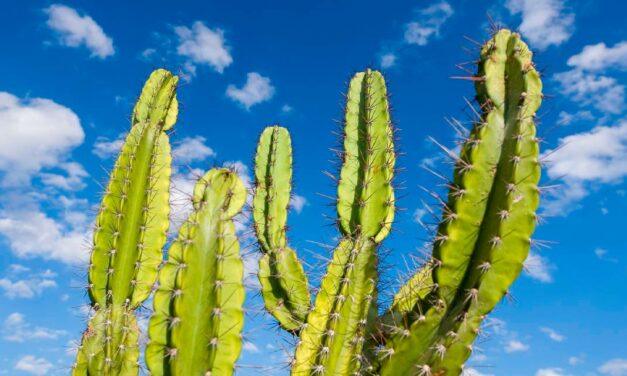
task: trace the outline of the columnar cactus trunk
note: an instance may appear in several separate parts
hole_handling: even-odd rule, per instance
[[[165,70],[160,69],[152,73],[143,89],[132,116],[132,127],[116,162],[97,217],[93,237],[93,246],[89,268],[89,294],[94,313],[83,336],[73,371],[73,375],[134,375],[138,373],[138,331],[134,312],[149,295],[162,259],[162,251],[169,223],[169,191],[171,168],[170,146],[167,131],[175,124],[178,111],[176,88],[178,78]]]
[[[244,301],[243,268],[233,217],[240,211],[246,200],[246,189],[236,173],[227,169],[212,169],[196,183],[193,199],[194,210],[180,229],[178,237],[169,249],[168,258],[159,275],[159,287],[154,296],[154,313],[149,324],[150,341],[146,351],[146,362],[152,375],[202,375],[223,376],[232,374],[242,346],[241,332],[244,320],[242,305]]]
[[[389,339],[382,353],[381,375],[415,374],[422,375],[440,374],[455,375],[462,373],[463,364],[472,352],[472,343],[480,330],[480,323],[501,299],[521,271],[529,250],[536,221],[536,210],[539,202],[538,185],[540,174],[539,150],[534,121],[535,114],[541,102],[541,82],[531,60],[532,54],[518,34],[501,29],[482,49],[476,83],[477,97],[483,111],[458,157],[448,199],[434,243],[433,279],[437,289],[415,309],[421,317],[408,325],[399,321],[395,336]]]

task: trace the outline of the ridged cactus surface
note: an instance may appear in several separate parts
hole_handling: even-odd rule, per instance
[[[437,289],[416,308],[421,318],[408,324],[400,321],[395,335],[390,338],[381,354],[381,375],[413,374],[426,375],[436,374],[455,375],[461,374],[463,365],[472,352],[472,344],[480,330],[481,321],[492,311],[521,271],[529,250],[536,221],[536,211],[539,201],[538,183],[540,176],[539,149],[535,129],[534,118],[541,101],[541,82],[531,60],[532,54],[518,34],[502,29],[482,48],[476,83],[477,99],[481,106],[481,117],[477,120],[456,161],[454,174],[441,222],[434,240],[433,263],[433,280]]]
[[[228,169],[212,169],[196,183],[193,198],[194,209],[180,229],[178,237],[169,249],[168,258],[159,275],[159,287],[154,296],[154,313],[149,324],[150,341],[146,351],[146,362],[152,375],[205,375],[220,376],[232,374],[242,346],[241,332],[244,320],[244,313],[242,307],[244,301],[243,266],[233,218],[240,211],[246,200],[246,189],[236,173]]]
[[[161,69],[152,73],[145,85],[133,112],[131,129],[113,169],[97,217],[93,237],[93,246],[89,268],[89,294],[94,314],[84,333],[73,370],[73,375],[134,375],[138,373],[139,350],[137,340],[139,336],[134,312],[149,295],[156,279],[169,224],[169,192],[171,168],[171,160],[169,140],[166,131],[174,125],[178,111],[176,96],[177,77]]]

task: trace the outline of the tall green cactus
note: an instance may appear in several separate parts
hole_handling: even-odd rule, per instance
[[[146,361],[152,376],[169,375],[231,375],[242,346],[241,337],[244,316],[242,306],[244,301],[243,266],[239,252],[239,243],[235,234],[235,226],[232,219],[240,211],[246,200],[246,189],[236,173],[227,169],[212,169],[196,183],[193,196],[194,209],[180,229],[178,237],[169,249],[168,258],[159,275],[159,287],[154,296],[154,313],[149,324],[150,341],[146,350]]]
[[[260,137],[255,160],[255,191],[252,214],[262,256],[259,262],[259,278],[266,309],[276,318],[282,328],[299,337],[291,367],[292,375],[382,375],[453,376],[461,374],[483,319],[491,312],[518,276],[531,244],[530,238],[535,228],[540,166],[534,119],[542,98],[542,84],[531,60],[533,56],[518,34],[499,29],[481,50],[477,75],[473,78],[481,111],[458,156],[447,150],[456,163],[433,244],[433,257],[402,286],[388,309],[378,309],[378,247],[390,232],[395,213],[394,176],[396,157],[384,76],[369,69],[354,76],[349,85],[344,120],[342,164],[338,181],[336,206],[341,237],[312,304],[306,274],[285,234],[292,183],[292,155],[290,135],[284,127],[269,126]],[[138,330],[134,312],[149,295],[157,276],[168,226],[171,161],[167,130],[172,127],[177,117],[176,76],[159,69],[148,79],[133,113],[133,125],[114,168],[96,222],[89,274],[89,293],[94,313],[82,338],[72,375],[137,375],[139,367]],[[159,272],[159,285],[154,297],[154,314],[150,320],[146,362],[152,375],[232,375],[242,346],[244,288],[243,267],[233,219],[246,202],[246,189],[233,170],[213,168],[195,185],[192,211],[169,250],[167,260]]]
[[[530,247],[530,238],[535,226],[540,171],[538,142],[535,135],[534,117],[541,101],[541,82],[531,60],[532,54],[519,35],[508,30],[499,30],[482,49],[476,80],[477,97],[482,112],[456,159],[454,174],[438,230],[433,243],[433,258],[403,286],[383,316],[377,315],[378,246],[389,233],[394,216],[394,193],[392,185],[395,157],[385,84],[380,73],[369,70],[358,74],[350,81],[344,124],[344,152],[338,187],[337,209],[339,229],[343,236],[323,278],[312,309],[305,315],[307,280],[291,249],[289,258],[275,258],[259,271],[263,294],[268,309],[287,330],[300,334],[291,371],[293,375],[459,375],[472,351],[472,343],[479,332],[481,322],[493,309],[519,274]],[[291,187],[291,154],[289,136],[285,129],[276,126],[266,129],[261,137],[256,158],[257,187],[254,208],[257,235],[265,258],[285,246],[286,207]]]
[[[166,240],[166,234],[169,224],[169,191],[171,168],[170,146],[167,131],[174,125],[179,110],[176,95],[177,77],[161,69],[153,72],[144,87],[133,112],[131,129],[115,165],[97,217],[93,237],[93,247],[89,269],[89,294],[94,313],[83,336],[73,371],[73,375],[135,375],[138,371],[139,350],[137,341],[139,336],[134,312],[149,295],[162,259],[162,248]]]

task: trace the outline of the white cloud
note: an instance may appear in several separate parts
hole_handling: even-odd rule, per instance
[[[386,69],[391,67],[395,65],[396,63],[397,58],[396,54],[392,53],[386,53],[380,57],[380,64],[381,68]]]
[[[23,267],[20,265],[11,265],[9,271],[4,277],[0,278],[0,289],[4,291],[4,295],[10,299],[17,298],[23,298],[28,299],[40,296],[45,289],[56,288],[57,286],[55,278],[57,274],[48,269],[42,272],[33,272],[28,268]]]
[[[38,98],[27,99],[23,100],[7,92],[0,92],[0,131],[2,135],[0,139],[0,171],[5,172],[2,182],[6,185],[21,185],[29,182],[31,177],[42,169],[59,166],[67,157],[71,149],[81,144],[84,138],[84,133],[77,115],[71,110],[48,99]]]
[[[98,57],[102,59],[114,55],[115,52],[112,39],[105,34],[103,30],[90,16],[86,15],[81,16],[76,10],[67,6],[59,4],[54,4],[44,10],[48,15],[47,26],[57,33],[61,44],[70,47],[75,47],[86,46],[91,52],[92,56]]]
[[[37,208],[15,209],[0,211],[0,232],[8,241],[11,249],[16,256],[22,258],[40,257],[46,259],[59,261],[72,265],[82,264],[89,258],[85,245],[90,232],[86,216],[80,211],[85,209],[79,207],[62,214],[61,218],[55,219]]]
[[[583,106],[592,106],[602,112],[613,114],[617,114],[622,112],[624,108],[625,96],[625,89],[624,85],[619,84],[615,78],[594,73],[589,73],[579,69],[574,69],[567,71],[558,73],[553,76],[555,80],[559,83],[561,93],[568,96],[574,101]]]
[[[468,367],[464,369],[462,375],[465,376],[494,376],[494,374],[489,374],[481,372],[474,368]]]
[[[302,211],[304,207],[309,205],[308,200],[303,196],[298,195],[294,193],[290,199],[290,203],[289,204],[292,209],[299,215]]]
[[[559,140],[557,149],[545,151],[542,156],[547,162],[546,172],[550,179],[560,179],[564,182],[563,187],[544,201],[543,207],[545,212],[552,215],[564,215],[576,208],[576,203],[588,195],[592,185],[620,183],[627,175],[627,120],[623,120],[614,126],[598,126],[589,131],[567,136]]]
[[[287,104],[284,104],[281,108],[281,112],[284,113],[291,113],[293,111],[293,107]]]
[[[95,142],[93,146],[92,153],[102,159],[107,159],[116,156],[120,151],[124,143],[125,134],[120,134],[116,139],[112,140],[105,137],[98,137]]]
[[[65,175],[54,173],[41,173],[40,177],[43,183],[47,186],[55,187],[63,190],[72,191],[82,190],[86,185],[83,180],[90,175],[85,170],[82,165],[76,162],[64,162],[59,165],[59,168],[67,174]]]
[[[47,360],[43,358],[37,358],[32,355],[26,355],[19,359],[15,365],[13,369],[33,374],[34,375],[41,376],[45,375],[53,368],[53,364]]]
[[[565,340],[566,338],[564,335],[560,334],[553,329],[547,327],[543,327],[539,329],[541,331],[547,335],[551,340],[557,342],[561,342]]]
[[[607,250],[600,248],[598,248],[594,250],[595,255],[600,259],[604,259],[603,258],[608,252]]]
[[[522,20],[519,29],[523,35],[527,38],[533,48],[545,49],[552,45],[558,46],[570,38],[574,30],[574,25],[575,15],[566,9],[565,0],[508,0],[506,6],[511,14],[521,14]]]
[[[440,1],[418,11],[419,18],[405,25],[405,30],[404,39],[407,44],[415,44],[421,46],[427,45],[430,39],[439,36],[441,27],[454,13],[450,4],[445,1]]]
[[[247,80],[243,87],[239,88],[232,84],[227,87],[226,95],[233,100],[239,103],[248,110],[255,105],[269,100],[275,95],[275,88],[273,87],[269,78],[262,76],[258,73],[254,72],[247,73]]]
[[[234,62],[230,53],[230,48],[227,44],[224,35],[224,31],[220,29],[209,29],[203,22],[197,21],[193,23],[191,28],[184,26],[178,26],[173,29],[178,36],[179,42],[177,49],[177,53],[181,56],[188,58],[185,67],[186,71],[193,77],[196,73],[196,69],[198,65],[207,65],[211,67],[218,73],[223,73],[224,69]]]
[[[545,369],[540,369],[536,372],[535,376],[568,376],[564,371],[563,369],[559,368],[543,368]]]
[[[527,258],[524,263],[524,268],[528,276],[543,283],[549,283],[553,281],[553,278],[551,274],[551,270],[553,267],[549,262],[547,258],[541,256],[534,252],[530,252]]]
[[[428,213],[427,209],[423,208],[417,208],[414,212],[414,221],[418,223],[422,223],[424,218]]]
[[[260,351],[258,347],[253,343],[249,341],[244,341],[242,347],[243,350],[250,353],[259,353]]]
[[[205,144],[206,140],[203,136],[196,136],[194,137],[186,137],[177,144],[172,153],[175,162],[184,163],[191,163],[197,161],[203,161],[209,157],[215,157],[216,153],[209,147]]]
[[[530,346],[527,344],[522,343],[521,341],[515,340],[511,340],[506,343],[505,349],[504,347],[505,352],[509,353],[520,352],[524,352],[529,350]]]
[[[30,323],[26,322],[24,315],[20,313],[16,312],[9,314],[3,323],[2,329],[3,337],[6,341],[15,342],[23,342],[35,339],[56,339],[67,334],[67,332],[63,330],[55,330],[37,326],[33,327]]]
[[[594,117],[590,111],[578,111],[574,113],[569,113],[565,111],[561,111],[558,115],[558,124],[566,126],[578,121],[587,120],[594,120]]]
[[[584,360],[580,357],[576,356],[572,356],[568,358],[568,364],[572,366],[575,366],[581,364],[583,361]]]
[[[627,359],[620,358],[616,358],[610,360],[606,362],[598,368],[598,372],[605,375],[614,376],[627,376]]]
[[[603,70],[609,68],[627,69],[627,41],[623,41],[618,43],[617,43],[612,47],[607,47],[605,43],[600,43],[593,45],[588,45],[583,48],[582,52],[569,58],[567,64],[570,66],[582,69],[593,71]]]

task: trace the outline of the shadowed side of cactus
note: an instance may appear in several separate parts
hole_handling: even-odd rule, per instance
[[[383,375],[459,375],[463,370],[463,365],[472,352],[472,344],[480,330],[481,321],[491,312],[517,277],[528,254],[535,225],[539,194],[538,184],[540,176],[539,148],[535,130],[534,117],[542,99],[540,78],[532,63],[532,54],[519,35],[508,30],[500,30],[483,46],[475,80],[477,96],[482,112],[456,159],[454,174],[440,224],[434,241],[433,260],[433,281],[436,288],[413,308],[418,318],[408,322],[399,321],[384,346],[378,350],[380,366],[376,373]]]
[[[243,303],[245,293],[243,283],[243,265],[240,255],[240,247],[235,231],[234,216],[239,213],[246,200],[246,189],[236,173],[228,169],[212,169],[196,183],[193,199],[194,210],[180,229],[178,237],[170,248],[167,261],[159,273],[159,286],[154,298],[154,313],[149,324],[150,341],[146,350],[146,362],[152,375],[207,375],[220,376],[232,374],[242,346],[241,332],[244,321]]]
[[[171,168],[171,160],[169,140],[166,131],[174,125],[178,112],[176,89],[178,78],[167,71],[160,69],[153,72],[145,84],[132,116],[132,126],[114,167],[99,210],[93,236],[93,246],[89,268],[89,294],[94,313],[82,338],[73,370],[73,375],[134,375],[138,373],[139,351],[137,341],[139,336],[134,312],[149,295],[162,259],[162,248],[166,240],[166,234],[169,224],[169,191]]]

